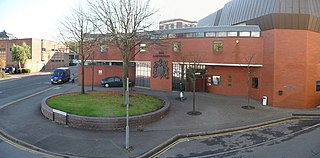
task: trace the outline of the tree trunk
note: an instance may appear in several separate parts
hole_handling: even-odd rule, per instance
[[[250,73],[248,69],[247,78],[247,105],[248,109],[250,105],[249,90],[249,88],[250,84],[249,86],[250,80]]]
[[[123,69],[124,73],[123,80],[123,94],[126,94],[127,89],[127,85],[128,71],[128,67],[129,61],[128,56],[127,54],[123,56]],[[125,96],[124,99],[124,103],[126,102],[125,100]]]
[[[196,81],[195,83],[196,79],[192,79],[192,83],[193,93],[193,112],[194,114],[196,110],[195,99],[195,87]]]
[[[22,62],[18,61],[19,73],[21,73],[21,63]]]
[[[82,68],[81,66],[82,70],[82,71],[81,75],[82,73],[81,80],[82,78],[81,85],[81,94],[85,94],[84,85],[84,77],[85,73],[83,72],[85,71],[84,67],[85,69],[84,64],[84,59],[81,60],[81,64]],[[84,58],[83,56],[82,58]]]
[[[94,53],[93,51],[93,55],[92,66],[92,91],[94,91]]]

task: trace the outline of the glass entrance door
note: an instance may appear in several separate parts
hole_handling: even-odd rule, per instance
[[[144,87],[150,88],[150,84],[151,68],[151,63],[149,62],[136,62],[136,73],[135,82],[135,86]]]

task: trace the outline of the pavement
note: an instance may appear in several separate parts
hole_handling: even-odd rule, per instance
[[[1,119],[0,126],[1,133],[9,139],[38,151],[51,155],[55,155],[67,157],[106,157],[117,158],[138,157],[152,150],[167,141],[179,135],[202,132],[211,132],[224,130],[257,124],[290,117],[294,114],[301,115],[320,115],[320,109],[299,110],[274,108],[269,106],[263,106],[259,101],[251,100],[250,105],[256,108],[252,110],[248,110],[241,108],[247,104],[246,97],[234,97],[205,93],[196,93],[196,110],[203,114],[196,116],[189,115],[186,113],[192,111],[192,93],[184,93],[187,99],[182,102],[176,99],[180,94],[177,92],[165,92],[139,88],[132,88],[135,92],[162,96],[168,98],[171,104],[169,113],[162,119],[154,123],[144,126],[142,130],[130,129],[130,141],[131,151],[124,150],[125,144],[125,131],[98,131],[79,129],[73,128],[55,123],[44,118],[40,111],[40,100],[49,95],[49,91],[34,97],[4,108],[0,110],[0,117],[6,119]],[[80,87],[75,84],[66,84],[65,89],[61,89],[61,92],[65,91],[68,92],[80,91]],[[93,87],[97,91],[110,91],[121,90],[121,88],[115,88]],[[91,90],[91,87],[86,87],[86,90]],[[55,93],[60,93],[59,88]]]
[[[52,73],[50,71],[47,71],[43,72],[33,72],[29,73],[13,74],[5,74],[10,77],[4,78],[0,78],[0,80],[4,80],[13,79],[25,77],[31,76],[42,75],[47,75]]]

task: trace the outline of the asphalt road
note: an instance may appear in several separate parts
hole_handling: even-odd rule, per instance
[[[18,102],[23,102],[25,99],[30,98],[45,92],[48,90],[56,88],[57,89],[66,85],[52,85],[50,81],[50,75],[33,75],[35,76],[20,77],[16,78],[16,77],[9,79],[4,80],[0,80],[0,110],[8,106],[11,106]],[[29,158],[35,158],[48,157],[48,155],[43,153],[31,150],[12,141],[5,138],[0,135],[0,158]],[[71,73],[74,73],[77,77],[77,67],[71,67]],[[2,122],[0,119],[0,125]]]
[[[159,156],[161,157],[170,158],[195,157],[200,158],[222,157],[230,158],[250,158],[252,157],[267,158],[271,157],[276,158],[315,158],[320,157],[320,120],[292,120],[265,127],[260,127],[253,129],[229,133],[218,134],[208,138],[191,138],[188,140],[178,144],[171,149]]]

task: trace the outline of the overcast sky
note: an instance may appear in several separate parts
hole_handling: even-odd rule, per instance
[[[19,38],[32,38],[45,39],[57,41],[59,23],[63,18],[69,14],[71,9],[78,1],[85,3],[85,0],[0,0],[0,6],[1,10],[0,17],[0,31],[5,30],[10,33]],[[151,0],[152,7],[156,10],[158,10],[154,20],[156,22],[155,27],[156,28],[159,21],[177,18],[182,18],[188,20],[197,21],[223,7],[229,0],[158,0]]]

